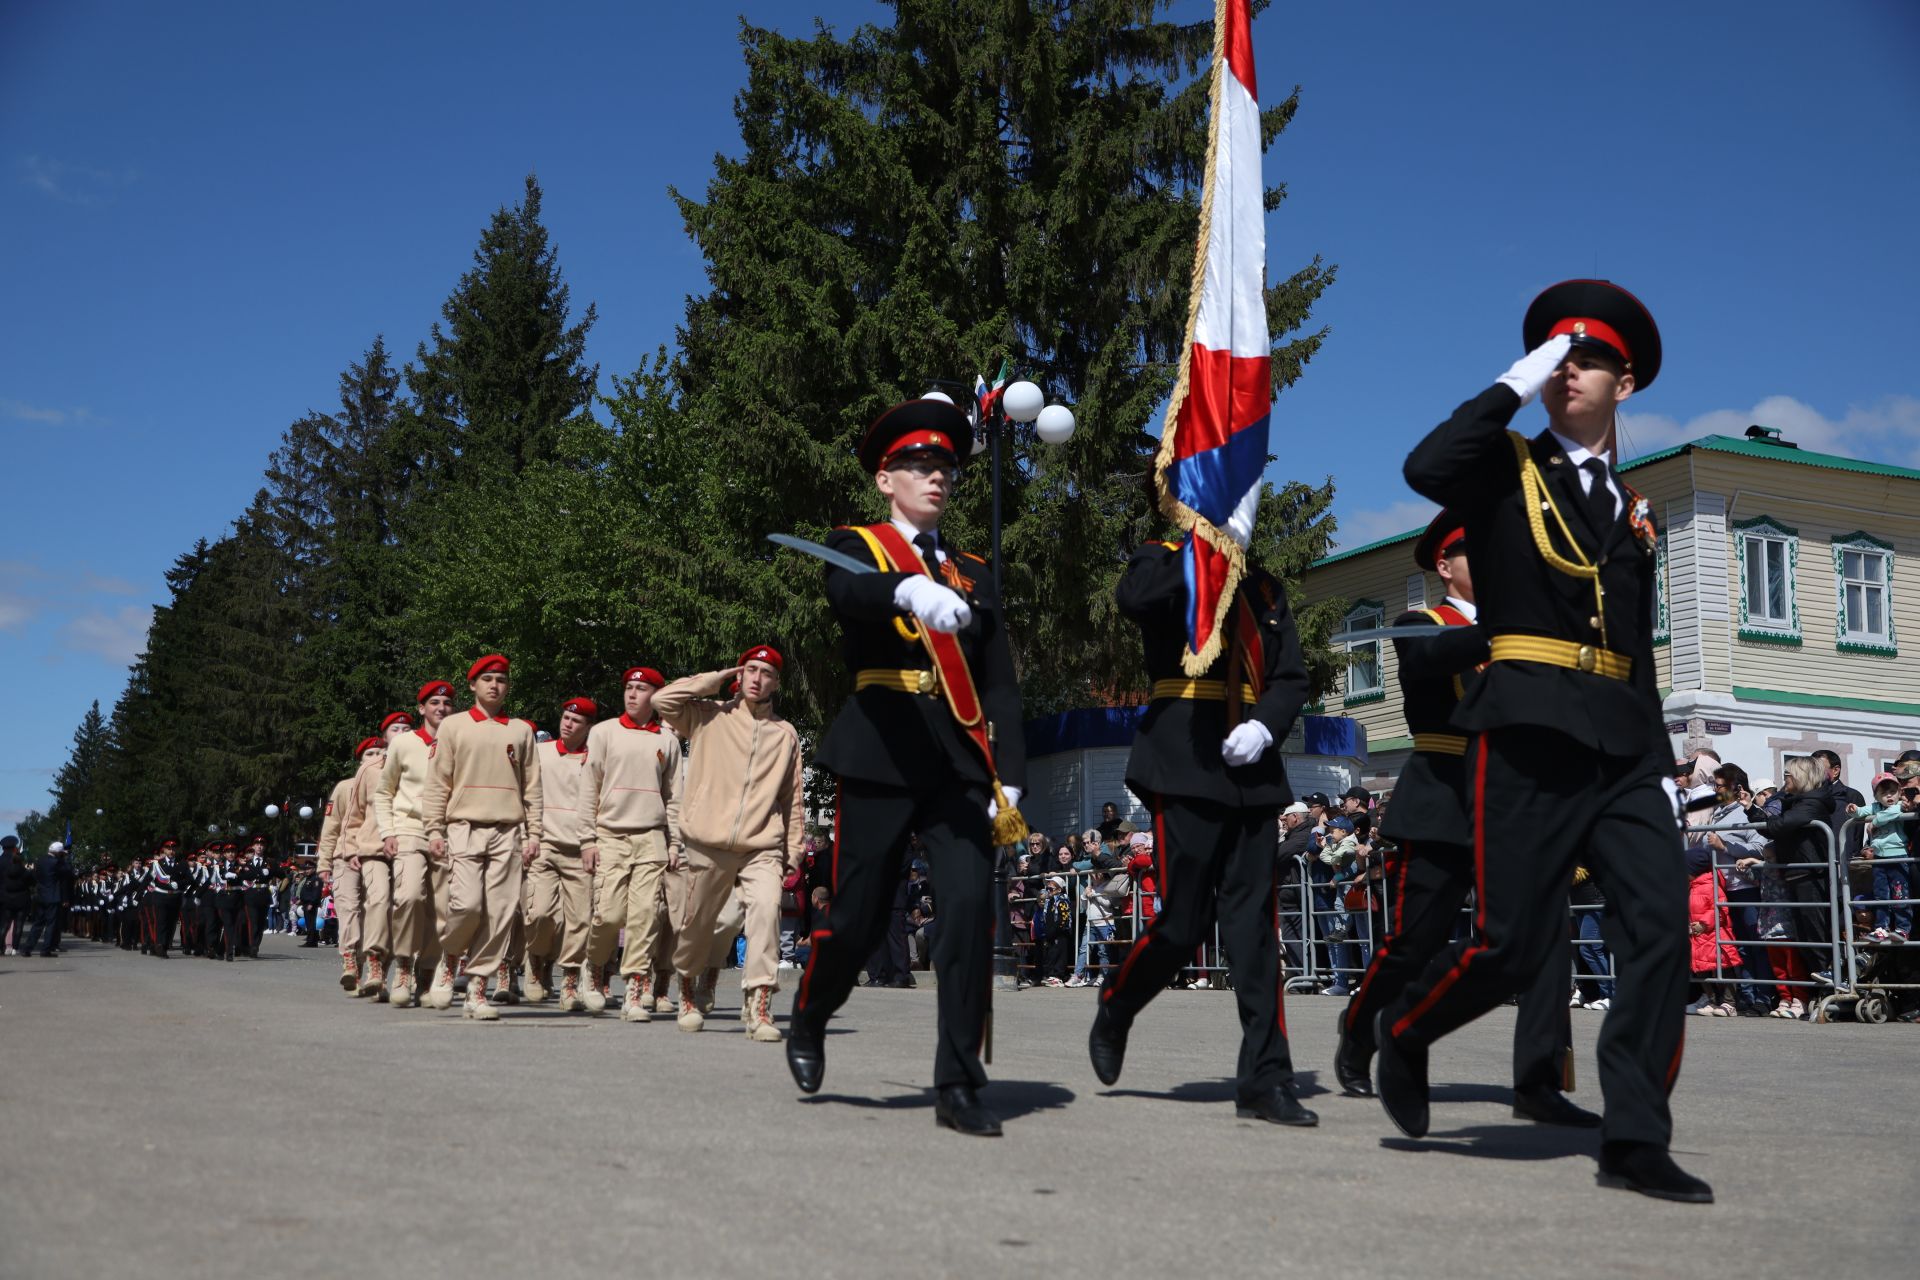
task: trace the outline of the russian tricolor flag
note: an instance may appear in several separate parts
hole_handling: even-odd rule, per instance
[[[1225,614],[1243,572],[1267,457],[1271,399],[1270,348],[1264,302],[1264,200],[1260,123],[1251,39],[1249,0],[1216,0],[1215,44],[1208,151],[1193,295],[1179,376],[1167,412],[1155,470],[1163,510],[1188,533],[1185,555],[1189,603],[1189,641],[1182,663],[1190,676],[1202,675],[1222,650]]]

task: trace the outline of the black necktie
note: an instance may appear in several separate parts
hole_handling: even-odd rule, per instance
[[[1587,509],[1594,528],[1603,533],[1611,528],[1614,520],[1615,499],[1607,483],[1607,468],[1605,463],[1597,458],[1590,458],[1579,465],[1592,480],[1586,494]]]
[[[935,539],[931,533],[919,533],[913,539],[913,543],[918,550],[927,567],[929,573],[938,579],[939,569]]]

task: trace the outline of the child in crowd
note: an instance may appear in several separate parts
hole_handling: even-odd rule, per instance
[[[1707,1016],[1736,1016],[1734,993],[1737,979],[1743,976],[1740,953],[1733,943],[1732,923],[1725,904],[1727,894],[1723,879],[1714,864],[1714,852],[1705,835],[1690,829],[1708,825],[1718,801],[1712,784],[1700,784],[1686,792],[1686,856],[1689,879],[1689,925],[1692,976],[1701,989],[1701,997],[1688,1007],[1691,1013]]]
[[[1872,780],[1873,800],[1864,811],[1867,830],[1861,856],[1874,862],[1872,899],[1883,904],[1874,909],[1872,936],[1876,941],[1906,944],[1911,934],[1912,904],[1891,905],[1896,901],[1910,898],[1911,866],[1907,861],[1909,836],[1915,816],[1915,796],[1903,794],[1902,783],[1893,773],[1881,773]]]

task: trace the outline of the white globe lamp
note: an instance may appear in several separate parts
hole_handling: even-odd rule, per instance
[[[1001,397],[1001,405],[1005,414],[1010,420],[1023,423],[1031,422],[1041,413],[1044,402],[1044,395],[1041,389],[1032,382],[1021,380],[1006,386]]]
[[[1062,444],[1073,436],[1076,424],[1072,411],[1065,406],[1056,404],[1047,406],[1038,412],[1036,423],[1036,433],[1043,442],[1050,444]]]

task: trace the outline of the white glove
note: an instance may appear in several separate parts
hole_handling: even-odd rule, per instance
[[[1513,389],[1520,397],[1523,406],[1530,403],[1536,398],[1554,371],[1566,357],[1571,347],[1572,335],[1562,334],[1549,340],[1517,361],[1496,381]]]
[[[1017,809],[1022,793],[1020,788],[1003,784],[1001,788],[1007,798],[1010,808]],[[996,817],[998,813],[997,799],[990,797],[987,812],[990,820]]]
[[[1222,753],[1225,763],[1231,767],[1254,763],[1273,743],[1272,735],[1265,725],[1257,720],[1248,720],[1235,727],[1223,742]]]
[[[972,616],[970,606],[957,592],[922,575],[914,574],[905,577],[896,588],[894,600],[896,606],[913,614],[922,622],[934,630],[949,634],[958,632],[970,622]]]

